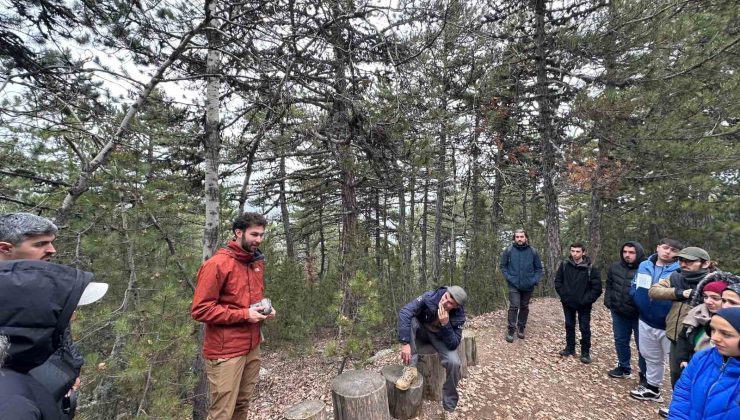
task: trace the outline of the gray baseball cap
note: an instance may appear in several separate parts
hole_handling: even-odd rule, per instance
[[[457,302],[459,306],[463,306],[467,299],[467,294],[463,288],[459,286],[447,286],[447,290],[455,301]]]

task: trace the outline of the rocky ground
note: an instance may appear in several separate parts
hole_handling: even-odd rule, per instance
[[[559,301],[555,299],[535,299],[531,306],[526,339],[508,343],[503,339],[505,331],[505,314],[503,310],[481,315],[469,320],[465,327],[476,331],[479,366],[469,367],[469,377],[462,380],[459,389],[461,398],[458,407],[458,419],[658,419],[657,411],[662,404],[633,400],[627,393],[638,384],[636,379],[611,379],[605,373],[615,365],[616,359],[613,345],[610,314],[600,301],[594,307],[592,318],[592,364],[582,364],[577,357],[562,358],[556,353],[564,347],[563,313]],[[337,361],[325,359],[321,353],[321,345],[316,345],[314,353],[299,357],[273,352],[263,355],[263,365],[266,370],[257,387],[250,419],[280,419],[284,410],[293,405],[309,399],[321,399],[331,409],[331,380],[336,375]],[[381,368],[388,364],[398,363],[398,351],[393,350],[365,368],[380,372]],[[419,419],[438,419],[439,404],[425,401],[423,414]],[[667,377],[664,388],[671,390]],[[667,394],[664,405],[669,403],[671,397]],[[634,366],[636,366],[636,354],[633,350]]]

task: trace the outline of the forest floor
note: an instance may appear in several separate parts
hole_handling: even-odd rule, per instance
[[[561,358],[558,353],[564,346],[564,332],[562,308],[558,299],[545,298],[532,300],[525,339],[508,343],[504,340],[506,309],[480,315],[468,320],[465,327],[475,330],[479,365],[469,367],[469,376],[461,381],[459,387],[460,399],[457,409],[458,418],[475,420],[482,419],[659,419],[658,409],[670,402],[670,384],[666,376],[664,383],[664,403],[638,401],[629,397],[629,391],[637,385],[636,354],[633,341],[633,379],[612,379],[605,373],[616,365],[616,358],[613,344],[610,313],[599,300],[595,305],[592,314],[592,364],[582,364],[577,357]],[[268,371],[261,378],[256,390],[250,418],[259,419],[279,419],[284,411],[292,405],[311,399],[321,399],[331,409],[331,381],[337,372],[337,360],[328,360],[322,356],[319,343],[312,354],[296,357],[280,352],[264,352],[263,367]],[[399,353],[395,347],[392,352],[364,368],[379,372],[384,365],[399,363]],[[439,419],[440,403],[424,401],[423,413],[418,419]]]

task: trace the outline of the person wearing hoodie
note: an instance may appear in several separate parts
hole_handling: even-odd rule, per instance
[[[670,343],[669,358],[669,366],[671,383],[674,387],[680,375],[680,368],[676,358],[676,348],[677,336],[680,331],[682,322],[689,311],[690,307],[689,303],[693,293],[699,283],[710,271],[711,260],[709,255],[704,249],[696,247],[686,247],[681,250],[677,256],[680,268],[671,274],[668,279],[663,279],[652,285],[648,292],[649,298],[656,300],[665,300],[672,301],[672,305],[666,317],[666,326],[665,333]]]
[[[77,306],[91,303],[101,299],[107,290],[107,284],[92,282],[92,274],[72,268],[43,261],[27,260],[0,261],[0,336],[5,338],[0,345],[5,356],[0,371],[0,420],[61,420],[69,417],[61,409],[47,384],[43,384],[28,372],[40,366],[64,344],[64,332]]]
[[[598,268],[592,265],[590,257],[586,255],[584,246],[580,243],[575,243],[570,246],[570,257],[561,263],[556,273],[555,280],[555,288],[561,300],[565,319],[566,339],[566,347],[558,353],[563,357],[572,356],[575,352],[575,324],[577,318],[581,335],[581,354],[580,361],[587,364],[591,362],[590,350],[591,346],[591,336],[590,321],[592,305],[602,293],[602,287]]]
[[[711,319],[711,341],[714,347],[701,351],[694,355],[675,386],[670,407],[669,419],[685,420],[700,420],[704,419],[719,420],[735,420],[740,418],[740,307],[721,308]]]
[[[507,282],[508,288],[509,306],[507,320],[507,332],[504,340],[510,343],[514,341],[514,333],[521,339],[525,339],[525,330],[528,319],[529,304],[534,288],[539,282],[543,274],[543,269],[540,257],[536,249],[529,244],[529,238],[527,232],[523,229],[516,229],[513,235],[513,243],[504,249],[500,257],[499,267]]]
[[[630,293],[634,300],[639,312],[639,352],[646,362],[646,383],[638,385],[636,389],[630,391],[630,396],[636,399],[659,402],[663,401],[661,389],[665,368],[665,362],[671,346],[665,335],[666,317],[671,307],[671,301],[652,300],[648,294],[650,287],[659,281],[667,278],[680,267],[675,258],[684,245],[679,241],[668,238],[663,238],[656,247],[656,252],[640,264],[636,275],[631,284]]]
[[[630,342],[632,334],[639,349],[639,338],[638,325],[639,315],[637,307],[629,293],[632,280],[640,263],[645,260],[644,249],[640,243],[633,241],[628,241],[623,244],[620,250],[620,260],[610,265],[607,274],[604,301],[605,306],[611,310],[613,333],[616,353],[618,361],[615,368],[607,372],[611,378],[630,378],[632,373]],[[645,383],[645,359],[640,355],[638,361],[640,383]]]
[[[267,220],[259,213],[247,212],[237,217],[232,225],[233,239],[202,264],[197,275],[197,283],[190,314],[197,321],[205,323],[205,334],[202,352],[205,359],[206,371],[209,383],[210,404],[208,419],[247,419],[251,395],[258,379],[260,364],[261,321],[274,317],[276,310],[264,305],[264,257],[258,248],[264,237]]]

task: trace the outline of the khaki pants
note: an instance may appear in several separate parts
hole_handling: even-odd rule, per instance
[[[206,371],[209,384],[210,404],[208,420],[248,420],[249,401],[259,376],[260,362],[260,348],[258,346],[246,355],[227,359],[206,360]]]

